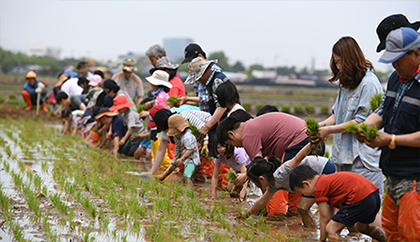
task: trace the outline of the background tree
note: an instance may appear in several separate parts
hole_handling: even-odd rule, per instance
[[[226,72],[230,71],[234,71],[234,69],[229,65],[228,60],[228,56],[227,58],[223,51],[219,51],[217,52],[213,52],[209,54],[208,59],[208,60],[212,60],[216,59],[218,60],[217,64],[222,70]]]
[[[245,68],[243,64],[241,63],[243,62],[237,61],[232,67],[235,71],[240,72],[246,71],[245,70]]]

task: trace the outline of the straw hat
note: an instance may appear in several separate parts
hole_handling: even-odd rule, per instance
[[[135,63],[133,59],[125,59],[122,64],[123,65],[119,65],[119,68],[123,70],[125,70],[129,72],[137,71],[137,68],[135,67]]]
[[[33,78],[36,79],[37,77],[36,73],[33,71],[29,71],[26,76],[25,79]]]

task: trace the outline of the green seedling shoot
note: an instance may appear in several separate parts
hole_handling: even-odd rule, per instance
[[[169,105],[171,107],[179,107],[179,99],[178,101],[177,97],[173,96],[171,97],[169,97],[166,101]]]
[[[317,121],[312,117],[308,116],[305,120],[305,121],[307,128],[307,132],[306,130],[307,135],[311,137],[311,144],[310,147],[313,153],[315,153],[315,155],[317,155],[321,152],[322,148],[321,143],[320,141],[316,142],[312,140],[313,137],[316,137],[319,131],[319,125]]]
[[[145,110],[144,105],[140,104],[137,106],[137,112],[140,113],[140,112]]]
[[[371,127],[364,123],[364,122],[358,125],[350,121],[349,121],[347,125],[344,126],[345,129],[355,134],[360,133],[362,133],[366,135],[366,140],[369,141],[370,141],[376,137],[378,130],[377,126]]]
[[[371,110],[374,111],[380,106],[382,102],[382,98],[383,94],[374,94],[374,95],[370,97],[369,101]]]
[[[344,126],[344,130],[345,129],[348,131],[356,134],[360,132],[359,127],[359,126],[351,121],[350,121],[347,123],[348,124]]]
[[[199,129],[194,125],[190,123],[188,124],[192,134],[195,136],[197,136],[199,132]]]
[[[230,170],[229,170],[227,174],[227,179],[228,181],[233,182],[235,179],[236,181],[237,175],[234,171]]]

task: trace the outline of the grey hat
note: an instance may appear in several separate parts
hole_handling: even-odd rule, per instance
[[[154,71],[160,68],[165,68],[174,70],[178,68],[180,66],[177,64],[172,64],[170,61],[169,57],[163,56],[165,57],[162,57],[156,61],[156,67],[149,70],[149,73],[152,74],[153,74]]]
[[[418,33],[414,29],[407,27],[403,27],[398,29],[391,31],[388,35],[386,39],[386,50],[379,60],[379,62],[386,63],[392,63],[399,59],[403,55],[410,51],[420,48],[420,37]]]
[[[208,66],[212,63],[217,63],[217,60],[212,60],[208,61],[201,57],[196,57],[190,62],[188,66],[189,70],[189,75],[184,83],[185,84],[193,84],[194,82],[199,80],[207,69]]]

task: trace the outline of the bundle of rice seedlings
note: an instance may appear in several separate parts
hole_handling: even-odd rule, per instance
[[[194,125],[190,123],[188,124],[192,134],[195,136],[197,136],[199,132],[199,129]]]
[[[169,105],[171,107],[179,107],[179,101],[177,97],[173,96],[171,97],[169,97],[166,101]]]
[[[140,113],[140,112],[145,110],[144,107],[144,105],[140,104],[137,106],[137,112]]]
[[[370,97],[369,101],[371,110],[374,111],[380,106],[382,102],[382,98],[383,94],[375,94],[371,97]]]
[[[321,144],[318,140],[318,142],[313,141],[313,137],[316,137],[319,131],[319,125],[317,121],[313,118],[309,116],[305,119],[306,127],[307,125],[307,130],[306,132],[309,137],[310,135],[310,140],[311,144],[310,147],[313,152],[316,156],[317,155],[321,152],[322,148]]]
[[[228,171],[230,172],[228,172],[226,177],[228,181],[233,182],[237,177],[237,175],[234,171],[230,170]]]
[[[366,140],[369,141],[370,141],[376,137],[378,130],[378,129],[376,126],[372,127],[369,126],[365,123],[364,122],[358,125],[350,121],[349,121],[347,125],[344,126],[345,129],[351,132],[356,134],[358,133],[362,133],[366,135]]]

